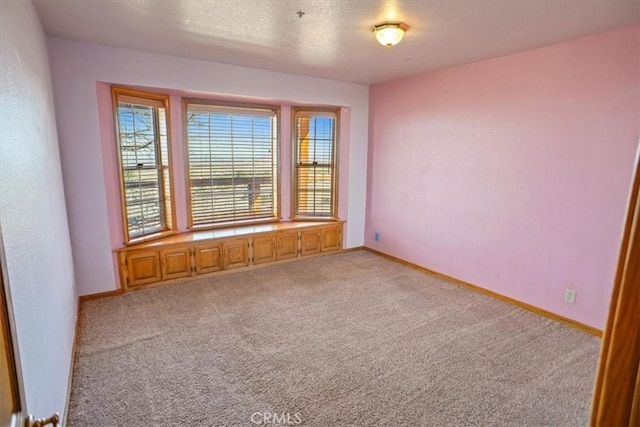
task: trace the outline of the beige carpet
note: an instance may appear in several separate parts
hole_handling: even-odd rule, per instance
[[[357,251],[243,271],[83,303],[69,412],[69,426],[213,426],[276,425],[268,414],[277,413],[277,422],[312,426],[449,426],[512,425],[586,426],[600,342],[599,338],[365,252]]]

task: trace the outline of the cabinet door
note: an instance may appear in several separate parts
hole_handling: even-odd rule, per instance
[[[290,233],[282,233],[277,236],[277,258],[278,260],[294,258],[298,255],[298,232],[292,232]]]
[[[321,251],[323,252],[334,251],[340,249],[342,241],[342,226],[330,226],[323,229],[322,234]]]
[[[190,248],[187,247],[183,248],[175,248],[161,251],[162,273],[162,280],[172,279],[190,276],[192,272]]]
[[[128,286],[136,286],[160,281],[161,279],[160,259],[159,252],[155,251],[144,251],[142,252],[132,252],[127,254],[127,262]]]
[[[314,230],[304,231],[301,232],[301,256],[307,255],[316,254],[320,252],[321,246],[321,231],[318,229]]]
[[[276,260],[276,238],[273,236],[268,236],[264,237],[258,237],[253,239],[253,264],[260,264],[265,263],[272,262]]]
[[[195,247],[195,268],[196,274],[203,274],[218,271],[222,269],[222,243],[213,243],[215,244],[199,245]]]
[[[224,268],[227,269],[242,267],[249,265],[248,248],[248,239],[234,239],[223,242],[224,258]]]

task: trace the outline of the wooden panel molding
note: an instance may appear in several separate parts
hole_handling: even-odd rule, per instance
[[[302,231],[300,241],[300,252],[302,256],[310,255],[320,253],[321,247],[321,230],[311,230],[309,231]]]
[[[322,252],[336,250],[340,249],[342,241],[342,227],[327,227],[322,230],[321,249]]]
[[[261,264],[276,261],[277,257],[277,253],[276,249],[277,245],[277,240],[276,236],[267,236],[263,237],[260,237],[253,239],[253,264]]]
[[[136,286],[159,281],[162,279],[160,265],[160,259],[159,252],[155,251],[144,251],[130,254],[127,258],[127,271],[130,286]]]
[[[195,267],[195,274],[202,274],[220,271],[222,268],[222,243],[211,243],[213,244],[202,245],[198,245],[194,247]]]
[[[282,260],[294,258],[298,256],[298,233],[289,232],[287,233],[281,233],[277,235],[277,259]]]
[[[224,261],[223,264],[225,269],[228,269],[249,266],[249,239],[244,238],[242,239],[234,239],[223,242],[223,257]]]
[[[191,257],[190,248],[185,247],[183,248],[175,248],[161,251],[162,279],[164,280],[190,276],[192,272]]]

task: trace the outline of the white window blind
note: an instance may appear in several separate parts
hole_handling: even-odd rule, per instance
[[[118,132],[118,145],[122,180],[123,206],[124,212],[126,241],[169,229],[171,222],[170,178],[166,114],[166,107],[164,101],[122,94],[114,90],[117,106],[116,117]]]
[[[275,109],[229,107],[203,104],[188,100],[186,119],[190,200],[190,217],[192,227],[269,220],[277,218],[277,115]]]
[[[296,111],[295,116],[295,150],[294,191],[295,197],[294,216],[303,217],[336,217],[335,181],[336,161],[335,157],[336,141],[336,114],[327,112]]]

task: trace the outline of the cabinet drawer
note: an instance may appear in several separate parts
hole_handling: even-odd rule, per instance
[[[136,252],[128,253],[126,257],[127,272],[128,278],[128,286],[136,286],[160,281],[161,279],[160,256],[158,251],[146,251],[144,252]]]
[[[301,233],[301,256],[316,254],[320,252],[321,248],[321,232],[318,228],[317,230],[303,231]]]
[[[229,269],[241,267],[249,265],[249,257],[248,255],[249,239],[235,239],[233,240],[225,241],[223,244],[223,257],[224,261],[223,263],[224,269]]]
[[[276,238],[271,236],[266,237],[260,237],[253,239],[253,264],[261,264],[276,261]]]
[[[171,249],[161,251],[162,273],[162,279],[165,280],[190,276],[192,274],[191,257],[190,247]]]
[[[321,250],[323,252],[334,251],[340,249],[342,242],[342,227],[338,226],[332,226],[323,229],[322,233]]]
[[[213,243],[215,244],[198,245],[194,247],[195,269],[196,274],[203,274],[218,271],[222,269],[222,243]]]
[[[280,260],[293,258],[297,257],[298,253],[298,232],[293,232],[291,233],[282,233],[277,236],[277,259]]]

